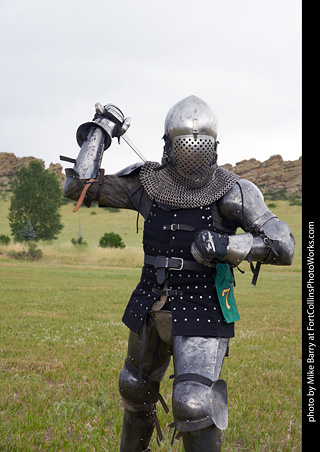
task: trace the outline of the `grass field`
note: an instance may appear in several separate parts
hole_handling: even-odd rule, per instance
[[[118,451],[122,417],[117,381],[125,358],[128,332],[121,319],[127,301],[140,276],[140,268],[143,257],[141,249],[142,225],[140,220],[140,233],[136,234],[136,213],[128,211],[114,213],[98,208],[81,208],[77,214],[72,214],[72,203],[62,207],[64,228],[58,240],[50,244],[39,245],[43,252],[43,260],[36,262],[14,261],[7,256],[8,250],[17,250],[20,246],[12,244],[0,248],[0,451],[20,452]],[[292,452],[301,451],[301,207],[288,205],[286,201],[276,201],[277,207],[272,209],[282,219],[289,223],[296,238],[295,260],[291,267],[263,267],[256,288],[251,285],[251,275],[246,264],[241,265],[246,274],[236,273],[236,295],[241,319],[236,325],[236,337],[231,341],[230,356],[226,358],[222,376],[228,383],[229,407],[229,426],[223,433],[222,451]],[[166,439],[158,446],[154,437],[151,446],[152,451],[183,451],[180,441],[170,445],[172,433],[167,426],[172,420],[172,412],[166,415],[159,406],[159,417]],[[99,238],[106,232],[119,232],[126,244],[124,251],[98,248]],[[10,234],[7,217],[8,202],[0,201],[0,234]],[[161,391],[169,406],[172,391],[171,368],[162,382]],[[71,244],[71,237],[77,238],[80,226],[83,238],[89,243],[85,249],[78,249]]]

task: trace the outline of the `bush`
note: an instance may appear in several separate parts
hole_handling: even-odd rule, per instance
[[[71,239],[71,243],[76,246],[87,246],[88,244],[82,237],[81,235],[79,238],[78,236],[78,239],[71,238],[73,239]]]
[[[13,251],[9,253],[8,252],[9,257],[19,260],[27,260],[34,261],[39,260],[41,259],[43,255],[41,249],[37,248],[37,247],[36,243],[29,242],[28,245],[28,250],[18,251],[20,252]]]
[[[121,248],[125,248],[126,245],[124,244],[120,235],[112,232],[108,233],[106,233],[101,237],[99,242],[99,246],[104,248],[109,247]]]
[[[0,234],[0,244],[3,245],[7,245],[9,244],[11,240],[9,236],[2,234]]]

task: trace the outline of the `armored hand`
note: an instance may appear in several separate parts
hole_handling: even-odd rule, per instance
[[[113,105],[109,104],[103,107],[100,103],[95,104],[96,113],[92,121],[82,124],[78,129],[76,134],[77,142],[81,148],[73,169],[77,174],[80,179],[96,179],[98,175],[103,154],[106,149],[110,147],[112,138],[116,137],[119,139],[126,131],[130,125],[130,118],[125,118],[120,109]]]
[[[64,192],[64,196],[74,199],[73,193],[79,193],[78,203],[72,212],[77,211],[83,202],[89,207],[92,201],[87,194],[87,190],[99,175],[103,177],[103,172],[99,172],[103,153],[111,144],[112,138],[116,137],[119,139],[126,131],[130,124],[130,118],[125,118],[120,109],[113,105],[109,104],[103,107],[99,102],[95,106],[96,113],[92,121],[83,124],[77,129],[76,138],[81,149],[76,160],[61,156],[59,159],[73,162],[75,167],[66,169],[67,178],[65,183]]]
[[[228,236],[223,235],[207,230],[202,230],[196,237],[191,246],[191,251],[194,258],[196,260],[200,263],[207,266],[213,266],[220,262],[226,262],[234,266],[238,265],[246,258],[252,247],[253,241],[253,237],[251,233],[240,234]]]

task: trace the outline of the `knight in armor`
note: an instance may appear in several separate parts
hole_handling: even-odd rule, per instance
[[[164,402],[158,389],[173,356],[174,372],[172,402],[174,435],[182,436],[185,452],[219,452],[221,447],[221,431],[228,427],[227,384],[220,377],[224,359],[228,354],[229,340],[235,335],[234,322],[240,319],[234,297],[234,282],[233,269],[244,260],[249,261],[254,272],[254,284],[261,264],[292,265],[294,241],[288,225],[276,217],[265,205],[262,192],[253,184],[217,165],[217,119],[205,102],[194,96],[189,96],[176,104],[170,109],[165,120],[164,150],[161,164],[149,161],[128,168],[114,175],[105,176],[98,171],[88,174],[84,172],[78,158],[73,169],[67,169],[64,196],[77,201],[80,193],[85,191],[84,202],[89,207],[92,201],[108,207],[132,209],[140,213],[144,219],[143,247],[145,255],[140,281],[133,292],[123,315],[123,321],[129,329],[128,352],[119,380],[119,389],[124,410],[120,452],[135,452],[150,451],[149,443],[155,427],[160,440],[162,436],[156,412],[156,402]],[[90,143],[104,143],[105,148],[109,146],[112,138],[121,136],[121,128],[127,121],[120,115],[116,120],[101,110],[87,128],[82,128],[81,146],[88,134]],[[94,125],[98,125],[99,137],[92,139]],[[238,228],[242,229],[242,233],[236,234]]]

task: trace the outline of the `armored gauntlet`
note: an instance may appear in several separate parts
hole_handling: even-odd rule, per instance
[[[191,246],[191,251],[194,258],[196,260],[200,263],[207,266],[214,266],[219,262],[226,262],[234,266],[237,266],[246,258],[252,247],[253,241],[253,237],[251,233],[247,233],[228,236],[223,235],[207,230],[202,230],[197,236]]]

